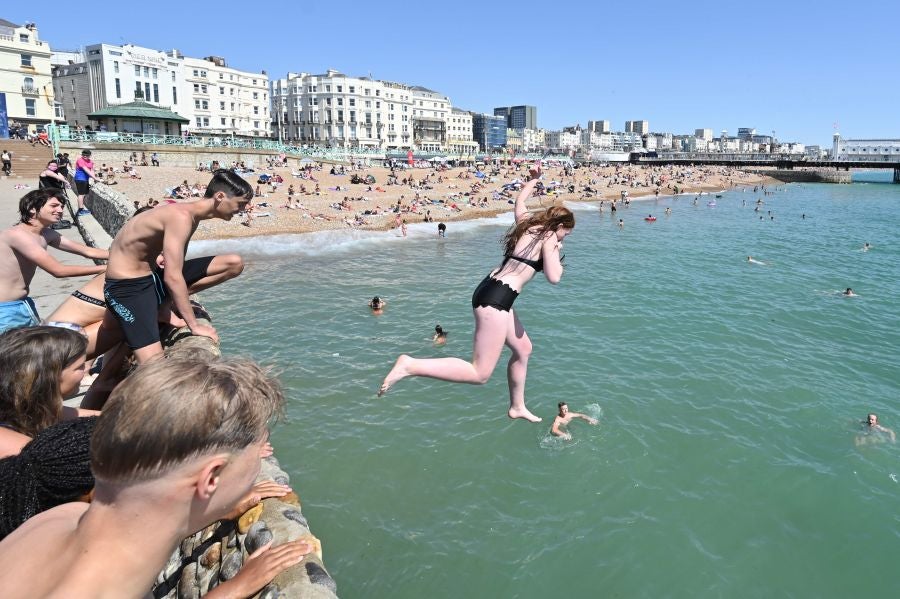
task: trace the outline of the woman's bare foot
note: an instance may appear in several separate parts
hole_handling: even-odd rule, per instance
[[[542,418],[536,416],[532,413],[525,407],[520,408],[516,408],[510,407],[508,412],[508,416],[512,419],[522,418],[534,423],[541,422]]]
[[[399,356],[393,367],[384,380],[377,395],[382,396],[396,383],[409,375],[407,368],[408,363],[413,359],[406,354]]]

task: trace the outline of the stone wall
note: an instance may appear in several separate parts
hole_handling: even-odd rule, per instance
[[[802,182],[837,183],[851,183],[851,172],[847,170],[841,170],[826,168],[817,169],[807,168],[799,169],[780,169],[776,170],[762,169],[746,169],[750,172],[755,172],[787,183]]]
[[[158,577],[152,594],[155,599],[192,599],[201,597],[219,584],[234,577],[250,554],[271,541],[278,545],[288,540],[307,540],[315,547],[315,551],[305,556],[301,562],[280,574],[254,597],[261,599],[289,598],[310,599],[336,599],[336,584],[323,566],[321,543],[310,531],[306,520],[302,513],[299,497],[293,493],[285,497],[267,499],[248,511],[236,521],[223,521],[215,523],[184,540],[175,551]],[[284,484],[289,484],[289,479],[274,457],[264,459],[259,480],[271,479]]]
[[[133,214],[135,210],[133,204],[123,195],[115,191],[109,186],[95,182],[90,188],[89,192],[85,199],[85,205],[90,210],[93,217],[113,239],[123,225]],[[90,240],[86,239],[86,243],[93,245]],[[86,235],[83,229],[81,234]]]

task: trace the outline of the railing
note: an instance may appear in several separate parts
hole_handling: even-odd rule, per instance
[[[26,95],[40,95],[40,90],[34,86],[30,86],[22,85],[22,93]]]

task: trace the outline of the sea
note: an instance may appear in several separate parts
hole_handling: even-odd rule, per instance
[[[203,295],[227,354],[249,356],[275,369],[287,390],[287,419],[272,429],[277,456],[290,475],[342,598],[747,597],[900,597],[900,447],[885,434],[867,434],[861,423],[871,411],[888,427],[900,432],[900,240],[897,235],[900,189],[883,173],[857,173],[853,185],[793,184],[696,196],[692,194],[637,201],[613,214],[592,204],[572,204],[578,224],[565,243],[565,275],[555,287],[538,274],[514,305],[534,345],[527,378],[527,406],[545,421],[535,424],[507,419],[506,351],[491,381],[481,386],[409,378],[379,399],[378,386],[400,352],[419,357],[471,356],[473,325],[470,300],[474,287],[502,258],[501,237],[513,218],[508,214],[486,220],[449,223],[447,239],[437,238],[435,224],[414,224],[405,239],[394,232],[340,232],[195,243],[191,254],[238,251],[248,263],[241,277]],[[600,423],[572,422],[569,441],[548,434],[560,400]],[[388,300],[384,315],[373,316],[366,304],[375,294]],[[445,346],[434,346],[430,338],[437,323],[450,333]]]

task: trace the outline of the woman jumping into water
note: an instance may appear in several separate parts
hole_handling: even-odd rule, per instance
[[[558,284],[563,273],[560,252],[563,240],[575,226],[574,214],[565,207],[555,206],[533,213],[527,211],[525,203],[532,193],[540,175],[540,166],[530,171],[531,177],[517,196],[515,204],[515,223],[504,238],[504,261],[484,279],[475,290],[472,300],[475,323],[474,348],[471,362],[457,358],[419,359],[401,355],[383,382],[379,394],[383,394],[397,382],[409,376],[422,376],[454,382],[483,384],[488,381],[499,360],[504,343],[513,351],[507,369],[510,401],[509,418],[523,418],[535,423],[541,420],[525,407],[525,381],[532,344],[512,306],[522,289],[541,270],[550,284]]]

